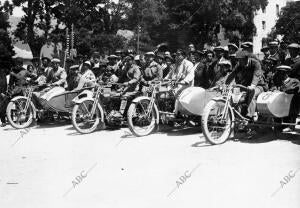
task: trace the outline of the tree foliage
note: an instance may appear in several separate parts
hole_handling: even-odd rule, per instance
[[[11,13],[12,9],[8,2],[5,2],[2,6],[0,2],[0,70],[9,70],[11,67],[13,63],[12,56],[16,55],[15,54],[12,43],[11,39],[9,36],[8,31],[9,25],[8,18],[8,14]]]
[[[77,46],[80,53],[88,53],[100,47],[111,49],[116,44],[120,44],[119,49],[123,46],[132,47],[136,46],[137,35],[128,45],[119,37],[114,36],[118,29],[128,29],[133,31],[137,34],[139,25],[141,27],[140,36],[141,46],[145,48],[149,48],[159,43],[167,41],[173,48],[182,47],[191,42],[200,45],[207,43],[214,43],[218,42],[216,35],[220,30],[220,24],[224,28],[228,37],[232,38],[236,38],[236,30],[240,33],[239,37],[243,40],[250,40],[255,32],[255,27],[253,23],[254,11],[267,5],[267,0],[196,0],[120,0],[116,2],[108,0],[13,0],[14,6],[21,6],[26,14],[20,23],[15,33],[17,37],[28,42],[34,52],[40,47],[42,39],[36,32],[37,29],[43,31],[43,37],[50,33],[58,40],[63,40],[65,32],[65,27],[69,27],[74,23],[77,40]],[[51,19],[56,19],[55,24],[52,24]]]
[[[273,30],[270,35],[273,39],[278,35],[284,35],[283,40],[289,42],[296,42],[300,43],[300,9],[299,11],[300,6],[300,2],[292,2],[287,5],[287,6],[282,8],[279,18]]]

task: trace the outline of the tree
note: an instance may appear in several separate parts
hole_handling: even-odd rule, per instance
[[[225,0],[227,1],[211,0],[194,1],[186,0],[165,0],[169,11],[170,19],[168,31],[176,37],[176,36],[181,38],[177,41],[181,45],[185,44],[189,41],[201,45],[205,43],[212,43],[216,41],[216,36],[220,31],[220,25],[224,28],[226,33],[229,34],[237,30],[241,35],[241,40],[251,40],[256,31],[255,26],[253,22],[254,12],[260,8],[264,8],[268,2],[267,0]]]
[[[8,32],[8,28],[10,27],[8,20],[8,16],[12,11],[12,7],[7,3],[9,2],[6,2],[2,5],[0,2],[0,70],[8,70],[12,67],[13,63],[12,57],[15,55],[11,39],[9,36]]]
[[[296,2],[291,2],[287,4],[287,6],[282,8],[279,18],[277,21],[275,26],[272,31],[269,35],[272,39],[274,39],[279,35],[283,35],[283,40],[287,42],[296,42],[300,43],[300,9],[299,11],[300,6],[300,2]]]

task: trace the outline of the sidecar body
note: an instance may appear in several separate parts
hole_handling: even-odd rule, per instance
[[[179,101],[179,112],[181,112],[187,115],[193,115],[202,116],[203,110],[206,104],[213,98],[218,96],[219,94],[215,91],[205,90],[204,88],[198,87],[189,87],[185,89],[184,89],[181,94],[180,94],[178,99]]]
[[[55,112],[67,113],[71,113],[74,105],[74,102],[71,101],[78,96],[81,92],[91,88],[85,88],[80,90],[74,91],[65,91],[65,89],[61,87],[54,87],[40,97],[40,102],[44,109],[45,110]]]
[[[264,92],[258,96],[257,103],[257,110],[259,114],[266,117],[270,117],[281,118],[289,116],[290,108],[292,99],[294,95],[293,94],[289,94],[282,92]]]

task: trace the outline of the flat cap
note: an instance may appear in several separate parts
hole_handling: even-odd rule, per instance
[[[215,51],[224,51],[224,48],[222,46],[218,46],[213,49]]]
[[[155,56],[155,53],[153,52],[149,52],[145,53],[145,56]]]
[[[288,45],[288,48],[300,49],[300,45],[296,43],[291,43],[293,44]]]
[[[272,41],[270,42],[269,43],[269,47],[278,47],[279,45],[280,44],[276,41]]]
[[[119,57],[113,54],[107,57],[109,59],[118,59]]]
[[[280,71],[284,71],[288,72],[291,71],[292,68],[289,66],[283,65],[279,65],[281,66],[276,67],[276,70]]]
[[[236,44],[232,43],[230,43],[229,42],[228,47],[232,47],[233,48],[237,51],[239,48]]]
[[[224,65],[231,66],[232,65],[230,61],[227,60],[223,60],[219,62],[218,65]]]
[[[53,63],[60,63],[60,59],[56,58],[54,58],[50,61]]]
[[[79,68],[81,66],[77,65],[74,65],[70,67],[70,70],[74,70]]]
[[[91,62],[89,61],[85,61],[84,64],[89,65],[91,68]]]
[[[261,52],[263,52],[269,50],[269,47],[267,46],[263,46],[261,50]]]
[[[253,47],[253,43],[248,41],[247,42],[243,42],[241,45],[241,48],[249,48]]]

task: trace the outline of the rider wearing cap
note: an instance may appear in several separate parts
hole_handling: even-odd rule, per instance
[[[138,84],[141,78],[141,72],[139,68],[134,62],[134,56],[132,55],[128,55],[128,56],[124,58],[124,65],[126,73],[125,72],[124,76],[119,78],[118,82],[123,84],[125,87],[123,91],[123,93],[136,91],[137,89]]]
[[[238,51],[236,55],[236,57],[238,61],[238,63],[233,70],[228,79],[228,83],[234,80],[236,84],[239,84],[244,86],[248,88],[249,92],[248,94],[248,103],[247,101],[248,107],[248,112],[247,116],[251,118],[253,118],[255,112],[256,104],[256,100],[258,96],[258,95],[267,90],[266,83],[265,85],[263,70],[262,70],[260,62],[255,59],[251,58],[248,57],[249,54],[245,51]],[[253,96],[249,96],[251,94],[253,94]]]
[[[289,55],[290,57],[285,60],[285,65],[287,65],[291,67],[292,69],[291,73],[291,77],[296,78],[300,80],[300,45],[296,43],[293,43],[288,46]]]
[[[82,68],[81,74],[78,85],[74,90],[79,90],[85,87],[91,87],[95,86],[96,82],[96,78],[94,74],[91,69],[91,62],[89,61],[85,61]]]
[[[256,60],[260,61],[258,57],[257,56],[253,54],[253,43],[248,41],[247,42],[243,42],[241,45],[242,50],[246,51],[248,53],[248,57]]]
[[[269,49],[270,53],[269,58],[272,58],[273,60],[277,60],[276,61],[279,66],[280,62],[279,47],[279,43],[277,41],[273,41],[269,43]]]
[[[16,66],[14,67],[10,73],[9,86],[11,90],[12,88],[12,94],[17,94],[22,92],[22,87],[27,83],[27,79],[36,77],[35,75],[26,70],[23,66],[23,62],[22,58],[16,58],[15,63],[16,61]]]
[[[53,67],[46,71],[46,78],[47,83],[52,83],[50,84],[61,86],[65,88],[67,88],[67,81],[66,83],[67,74],[64,68],[60,67],[60,60],[56,58],[55,58],[51,60],[52,66]]]
[[[163,77],[163,72],[161,67],[158,63],[154,61],[155,56],[154,52],[147,52],[145,55],[145,59],[146,63],[145,68],[142,72],[143,75],[141,81],[142,85],[146,85],[146,87],[149,83],[150,82],[154,80],[161,80]]]

